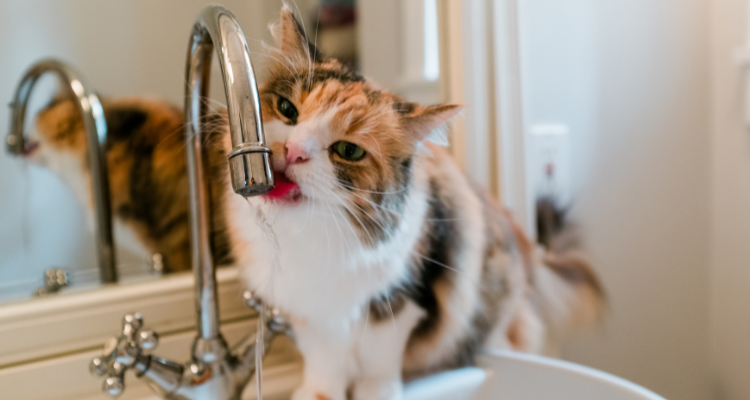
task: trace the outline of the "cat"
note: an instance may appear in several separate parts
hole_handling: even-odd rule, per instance
[[[431,143],[431,135],[461,111],[460,105],[421,106],[386,91],[311,46],[293,13],[285,6],[273,31],[278,46],[270,53],[269,77],[259,88],[266,137],[271,149],[277,184],[271,193],[246,200],[232,192],[226,158],[231,148],[225,113],[208,116],[206,145],[215,257],[241,266],[244,285],[290,320],[305,363],[302,385],[294,392],[293,400],[400,399],[404,379],[471,364],[485,345],[538,353],[570,328],[595,322],[604,311],[604,292],[594,271],[576,251],[543,252],[533,244],[508,212],[462,173],[444,149]],[[102,100],[109,128],[108,153],[112,201],[116,219],[135,230],[152,251],[164,251],[173,271],[189,265],[183,114],[168,104],[140,99]],[[57,100],[40,113],[27,148],[28,158],[53,170],[92,208],[83,129],[74,102]]]
[[[575,253],[541,255],[510,216],[482,188],[468,180],[443,148],[430,143],[431,134],[456,116],[463,107],[450,104],[425,106],[403,100],[319,51],[307,39],[303,28],[286,5],[272,31],[277,44],[268,67],[269,78],[259,87],[266,138],[270,144],[277,185],[269,194],[245,199],[232,193],[226,173],[210,184],[223,187],[230,244],[246,286],[266,302],[278,308],[290,320],[304,361],[303,383],[293,394],[292,400],[400,399],[404,379],[470,364],[485,345],[541,353],[549,337],[568,326],[595,321],[603,311],[604,295],[597,277],[588,264]],[[225,134],[223,148],[232,146]]]
[[[102,104],[108,131],[106,147],[111,207],[114,221],[115,239],[130,234],[135,236],[139,244],[151,254],[162,255],[163,272],[170,273],[191,269],[189,244],[187,169],[185,150],[184,126],[185,120],[183,111],[165,102],[140,98],[108,99],[104,98]],[[59,93],[37,115],[25,142],[24,157],[32,163],[46,167],[54,173],[68,186],[93,219],[94,204],[90,178],[86,135],[81,114],[74,98]],[[231,264],[232,260],[220,203],[214,200],[212,235],[214,252],[220,265]],[[213,128],[224,127],[225,113],[215,113],[205,118],[204,127],[210,134],[224,132]],[[221,147],[212,146],[210,158],[218,160],[227,158]],[[211,198],[217,197],[219,193],[214,191]]]

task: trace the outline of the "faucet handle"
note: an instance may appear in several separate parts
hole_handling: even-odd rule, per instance
[[[124,390],[124,375],[127,370],[133,368],[147,368],[150,358],[147,354],[158,345],[158,334],[153,331],[141,330],[144,324],[143,317],[140,313],[124,315],[122,322],[122,333],[117,337],[110,338],[103,346],[101,356],[92,359],[89,366],[90,373],[96,377],[104,377],[102,391],[114,397],[119,396]]]
[[[247,307],[253,309],[257,312],[260,313],[262,309],[262,301],[249,290],[245,290],[243,293],[243,298]]]
[[[243,296],[246,306],[254,310],[259,313],[264,312],[266,320],[266,325],[268,329],[275,333],[281,333],[293,338],[294,338],[290,323],[284,319],[279,309],[275,307],[267,307],[264,309],[262,300],[256,296],[249,290],[244,290]]]
[[[131,340],[135,339],[135,336],[140,329],[142,328],[143,324],[143,318],[141,313],[134,313],[125,315],[122,320],[122,334]]]
[[[124,375],[119,375],[117,376],[110,376],[105,379],[102,386],[102,390],[107,394],[113,397],[118,397],[123,393],[124,389]]]
[[[157,333],[153,331],[149,330],[150,331],[143,331],[139,332],[138,337],[138,343],[143,352],[147,354],[158,346],[159,341],[159,337]]]

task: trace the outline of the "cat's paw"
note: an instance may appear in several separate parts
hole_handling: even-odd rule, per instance
[[[361,379],[356,382],[354,386],[353,397],[354,400],[401,400],[403,396],[403,385],[400,379],[393,380],[371,379]]]
[[[320,389],[307,386],[302,386],[295,390],[290,400],[345,400],[345,396],[340,396],[336,397],[331,395]]]

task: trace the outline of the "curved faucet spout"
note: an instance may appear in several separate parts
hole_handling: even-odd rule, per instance
[[[102,107],[98,98],[92,89],[74,69],[64,63],[54,60],[42,60],[31,67],[23,76],[15,92],[13,101],[10,105],[12,114],[9,133],[6,139],[6,148],[9,153],[16,155],[22,155],[25,147],[24,126],[27,105],[32,89],[40,77],[47,72],[53,72],[62,80],[75,96],[83,117],[87,138],[88,151],[96,216],[96,232],[97,252],[102,283],[113,283],[117,281],[117,274],[111,224],[111,212],[107,160],[106,155],[107,127]]]
[[[188,127],[192,129],[196,136],[200,136],[200,118],[205,115],[206,109],[205,97],[208,93],[208,80],[213,47],[217,50],[227,101],[229,123],[233,148],[228,156],[229,160],[232,186],[235,192],[245,197],[263,194],[271,190],[274,184],[274,177],[270,161],[271,150],[265,145],[258,88],[245,37],[231,12],[218,5],[212,5],[205,8],[196,21],[190,38],[187,73],[187,101],[186,106]]]
[[[196,299],[200,332],[199,339],[206,340],[220,338],[214,266],[209,242],[210,218],[202,156],[202,136],[201,123],[206,115],[209,77],[213,48],[217,50],[227,101],[230,132],[233,148],[228,157],[232,183],[235,192],[246,197],[265,193],[273,188],[274,178],[270,160],[271,152],[265,145],[258,89],[244,34],[230,11],[218,5],[210,5],[205,8],[197,18],[192,30],[188,47],[186,97],[186,130],[190,208],[191,245],[193,269],[196,276]]]

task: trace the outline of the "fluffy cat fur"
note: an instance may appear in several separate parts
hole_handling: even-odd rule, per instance
[[[229,258],[242,267],[245,285],[284,313],[292,323],[299,348],[305,360],[303,384],[293,394],[293,400],[400,399],[403,380],[444,369],[470,365],[484,345],[540,353],[552,338],[558,337],[568,329],[595,321],[602,313],[604,296],[596,275],[583,258],[573,251],[545,252],[535,247],[507,212],[462,173],[443,149],[428,142],[429,135],[461,111],[458,105],[424,106],[409,102],[382,89],[310,45],[291,11],[285,7],[273,31],[279,48],[272,49],[269,77],[260,88],[262,116],[281,193],[245,199],[232,193],[226,158],[231,145],[224,115],[209,116],[207,142],[215,256]],[[162,104],[139,99],[103,102],[110,129],[109,161],[113,208],[121,221],[130,223],[154,249],[170,247],[159,241],[158,217],[172,222],[175,247],[182,255],[178,264],[188,266],[187,194],[182,113]],[[75,121],[73,103],[60,102],[41,113],[37,125],[39,147],[29,156],[48,165],[81,191],[90,205],[82,124]],[[356,161],[340,155],[340,141],[346,150],[364,149],[364,156]],[[117,118],[118,113],[131,114],[135,110],[145,113],[145,118]],[[65,170],[70,162],[79,168],[73,173]]]

